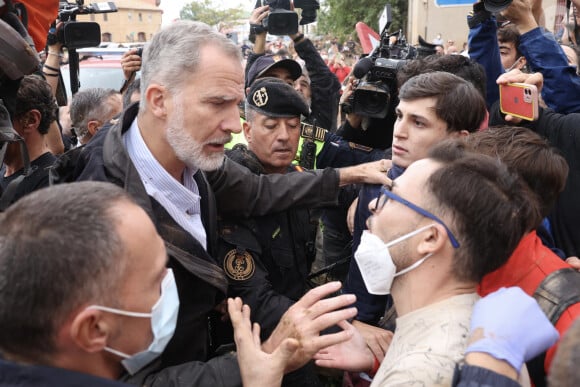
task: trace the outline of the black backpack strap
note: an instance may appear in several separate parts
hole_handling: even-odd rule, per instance
[[[536,300],[550,321],[555,325],[565,310],[570,306],[576,303],[580,302],[580,272],[572,268],[563,268],[549,274],[540,284],[533,295]]]
[[[540,284],[533,295],[534,298],[553,325],[555,325],[567,308],[576,303],[580,302],[580,272],[571,268],[563,268],[549,274]],[[546,351],[535,358],[526,363],[529,371],[530,377],[536,387],[542,387],[547,386],[546,380],[545,363]]]

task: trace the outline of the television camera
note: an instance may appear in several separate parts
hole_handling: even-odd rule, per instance
[[[395,103],[398,91],[397,82],[397,72],[410,60],[435,53],[435,46],[427,43],[420,37],[418,47],[410,45],[401,30],[391,33],[387,33],[392,22],[390,5],[387,5],[381,17],[382,31],[379,45],[367,56],[359,60],[353,68],[353,76],[359,80],[350,98],[341,105],[342,111],[348,114],[354,113],[363,116],[378,118],[385,118],[390,109],[391,104]]]
[[[71,93],[75,94],[78,90],[80,86],[78,77],[79,69],[79,56],[75,49],[99,46],[101,42],[101,33],[99,24],[95,22],[80,22],[76,21],[77,15],[117,12],[117,8],[114,2],[103,2],[84,5],[84,0],[77,0],[73,4],[66,1],[59,2],[59,10],[58,19],[63,23],[57,31],[54,25],[51,29],[48,39],[48,45],[55,44],[59,42],[68,49],[70,77]]]

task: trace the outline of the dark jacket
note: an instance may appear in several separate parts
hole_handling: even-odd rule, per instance
[[[263,216],[247,218],[233,217],[222,217],[219,226],[220,243],[218,256],[229,279],[228,297],[241,297],[252,309],[252,320],[260,324],[263,339],[268,337],[288,308],[304,294],[306,286],[306,279],[315,254],[314,241],[316,233],[316,225],[312,223],[308,208],[294,208]],[[229,157],[259,175],[264,173],[262,166],[254,153],[243,147],[238,146],[227,153]],[[296,170],[292,165],[288,173]]]
[[[354,294],[358,297],[355,304],[358,312],[356,319],[371,324],[376,324],[384,314],[386,309],[390,306],[392,299],[390,295],[373,295],[368,292],[360,271],[355,259],[350,261],[349,273],[344,288],[344,292]],[[381,185],[376,185],[364,184],[359,192],[357,209],[355,215],[352,250],[353,256],[359,245],[363,231],[367,229],[366,224],[367,220],[371,215],[368,204],[379,196]],[[404,172],[404,168],[395,165],[388,171],[388,177],[393,180],[397,178]]]
[[[127,384],[65,369],[46,366],[34,365],[25,365],[0,359],[0,387],[52,387],[56,386],[63,387],[124,387],[128,386]]]
[[[526,127],[546,138],[551,145],[559,149],[569,165],[569,173],[564,190],[559,197],[552,212],[549,217],[552,233],[557,246],[563,250],[566,256],[579,256],[580,252],[580,199],[580,149],[580,113],[560,114],[548,109],[540,109],[540,114],[538,120],[531,122],[523,121],[518,125]],[[490,111],[490,125],[511,125],[505,121],[497,104]]]
[[[299,43],[294,45],[295,50],[301,59],[303,59],[311,81],[311,112],[310,121],[316,120],[315,124],[330,131],[336,131],[338,109],[338,105],[340,97],[341,85],[336,76],[330,70],[310,40],[306,38]]]
[[[18,185],[11,198],[2,198],[7,200],[7,204],[11,204],[23,197],[37,190],[49,186],[49,169],[56,160],[55,156],[48,152],[47,152],[30,162],[31,173],[22,180]],[[7,188],[9,184],[19,177],[23,175],[25,169],[20,169],[13,174],[7,177],[4,177],[6,167],[5,165],[0,168],[0,197],[2,192],[7,192]]]
[[[464,365],[460,368],[456,367],[453,378],[452,387],[520,387],[519,383],[505,376],[485,368],[474,366]]]
[[[148,196],[139,176],[124,147],[122,136],[130,127],[138,112],[138,105],[134,104],[127,109],[117,125],[108,130],[101,129],[81,152],[74,166],[77,180],[90,180],[109,181],[123,187],[151,217],[168,248],[169,260],[168,266],[173,268],[180,299],[180,307],[175,334],[161,357],[127,381],[139,384],[144,380],[150,385],[191,385],[191,380],[200,380],[200,385],[225,386],[236,386],[240,384],[238,367],[234,358],[213,358],[210,346],[213,338],[209,326],[211,311],[224,297],[227,287],[227,280],[214,255],[217,243],[217,205],[221,210],[242,215],[266,213],[276,208],[287,208],[295,200],[297,204],[312,205],[319,200],[325,203],[335,203],[339,175],[333,170],[304,174],[303,180],[295,179],[291,182],[283,176],[261,179],[235,163],[226,160],[221,169],[206,176],[201,170],[194,176],[201,196],[201,215],[208,239],[206,252],[197,240],[178,226],[158,203]],[[71,166],[67,168],[57,169],[53,173],[64,175],[70,174]],[[216,384],[216,374],[228,376],[223,384]],[[179,368],[167,368],[179,364]]]

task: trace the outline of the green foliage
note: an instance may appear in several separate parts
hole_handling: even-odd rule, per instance
[[[406,30],[407,18],[408,0],[325,0],[321,7],[319,15],[318,29],[319,33],[335,36],[340,40],[344,41],[350,36],[358,40],[356,36],[355,27],[357,22],[362,21],[379,33],[378,28],[378,21],[386,3],[391,4],[391,9],[393,22],[389,30],[391,32],[400,29]]]
[[[238,8],[219,9],[212,0],[196,0],[184,6],[180,12],[180,18],[191,20],[200,21],[212,26],[218,25],[218,23],[225,24],[231,23],[240,19],[247,19],[249,16],[247,11],[241,6],[236,7]]]

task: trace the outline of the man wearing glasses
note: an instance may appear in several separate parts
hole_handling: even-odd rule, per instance
[[[452,74],[444,72],[433,72],[415,76],[403,84],[399,91],[399,103],[396,109],[397,118],[394,127],[392,142],[392,159],[393,165],[388,174],[389,178],[394,179],[401,175],[410,164],[427,156],[430,149],[445,139],[466,136],[477,129],[486,116],[486,108],[484,98],[472,84]],[[388,347],[388,341],[383,337],[385,332],[374,327],[384,314],[388,297],[369,294],[368,290],[363,281],[356,261],[352,259],[345,287],[345,291],[358,295],[356,305],[358,312],[355,325],[362,330],[370,348],[380,361]],[[366,227],[366,220],[371,214],[368,207],[369,202],[376,197],[380,189],[379,185],[364,185],[359,194],[353,237],[353,253],[357,249],[363,231]]]
[[[504,166],[490,157],[467,152],[460,141],[447,141],[435,147],[427,158],[412,163],[399,178],[395,179],[390,187],[382,187],[379,196],[368,205],[374,214],[368,221],[369,228],[363,235],[355,257],[369,292],[376,294],[392,294],[398,315],[395,333],[384,359],[378,368],[379,361],[351,324],[342,324],[343,329],[354,331],[354,339],[317,353],[317,365],[345,369],[350,371],[376,373],[371,386],[413,385],[450,386],[456,362],[461,360],[467,344],[472,308],[478,298],[476,288],[483,276],[504,264],[532,222],[541,218],[537,201],[521,180]]]

